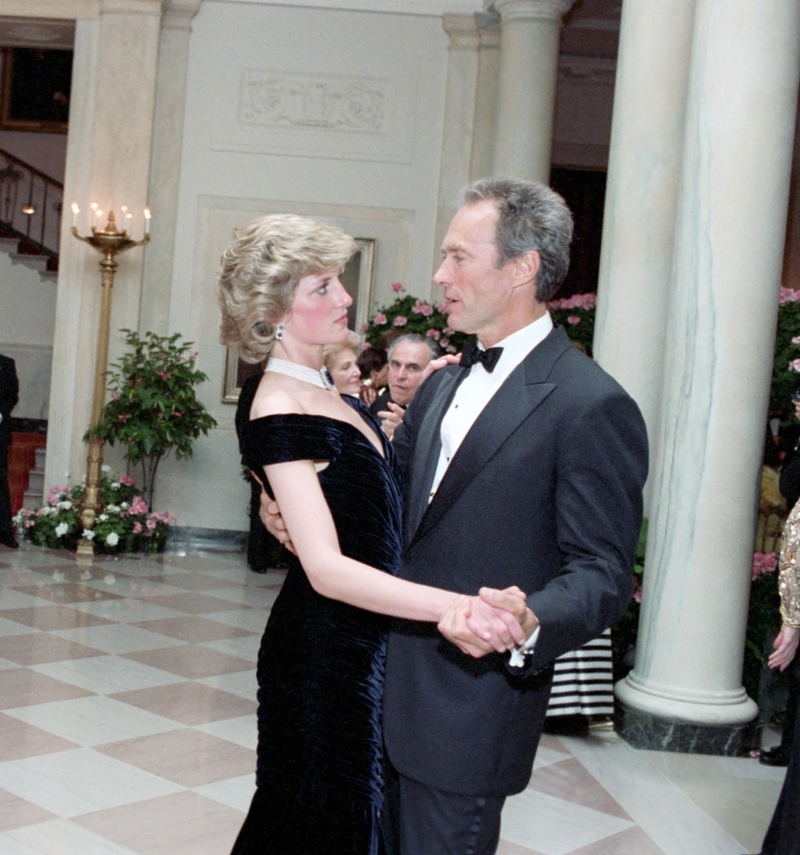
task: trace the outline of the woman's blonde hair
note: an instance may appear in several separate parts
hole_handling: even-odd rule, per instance
[[[352,350],[356,357],[360,354],[363,337],[352,331],[349,331],[347,338],[340,342],[334,344],[326,345],[323,349],[323,362],[326,368],[331,370],[333,363],[340,353],[346,350]]]
[[[278,214],[260,217],[236,230],[233,239],[223,255],[217,286],[217,301],[221,312],[220,339],[223,344],[234,348],[245,362],[256,363],[267,357],[274,343],[276,326],[289,312],[297,283],[306,276],[343,267],[355,251],[355,240],[338,228],[294,214]]]

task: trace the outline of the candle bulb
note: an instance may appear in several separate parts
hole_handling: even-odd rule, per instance
[[[92,202],[90,206],[92,212],[91,221],[91,225],[92,229],[96,229],[98,222],[98,214],[99,206],[97,202]]]
[[[133,215],[129,212],[125,216],[125,232],[129,237],[131,233],[131,227],[132,219]]]
[[[144,208],[145,226],[145,235],[149,235],[150,224],[151,214],[149,207]]]
[[[77,217],[80,212],[80,208],[76,202],[73,202],[71,206],[72,211],[73,215],[72,222],[72,227],[75,228],[77,227]]]
[[[128,224],[129,226],[128,215],[128,205],[122,205],[121,208],[122,219],[121,220],[121,226],[122,230],[129,233]]]

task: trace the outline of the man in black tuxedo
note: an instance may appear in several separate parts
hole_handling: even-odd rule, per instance
[[[433,279],[441,287],[451,328],[476,335],[482,347],[464,351],[461,363],[436,370],[420,387],[395,432],[393,446],[405,470],[405,545],[401,577],[481,597],[515,616],[528,639],[522,649],[499,654],[471,631],[469,613],[454,607],[437,627],[398,621],[389,638],[385,676],[384,733],[388,757],[397,776],[387,782],[399,801],[400,855],[493,855],[499,840],[501,811],[506,797],[526,788],[544,722],[555,658],[595,637],[623,615],[632,593],[630,580],[642,517],[642,494],[648,458],[645,424],[635,403],[609,375],[572,345],[562,327],[554,327],[546,308],[567,272],[573,220],[563,199],[544,185],[509,179],[489,179],[471,184],[443,242],[444,261]],[[265,501],[263,519],[273,533],[288,539],[272,507]],[[524,600],[509,590],[515,585],[528,595]]]
[[[14,535],[8,479],[8,452],[11,442],[11,413],[18,401],[19,384],[13,359],[0,354],[0,544],[15,549],[18,545]]]
[[[554,328],[546,307],[566,274],[573,221],[563,199],[543,185],[506,179],[489,179],[470,186],[443,242],[444,261],[433,279],[443,290],[450,326],[478,336],[481,350],[434,374],[421,386],[395,433],[394,446],[407,472],[404,578],[473,594],[484,584],[498,590],[516,585],[527,593],[526,609],[516,612],[528,636],[527,651],[503,657],[470,633],[468,615],[455,612],[439,628],[464,650],[482,658],[463,657],[429,625],[398,624],[388,643],[383,724],[388,757],[398,773],[401,855],[491,855],[497,849],[503,800],[527,786],[546,711],[555,657],[596,637],[622,615],[631,597],[630,579],[642,516],[642,491],[647,469],[647,437],[641,413],[623,388],[571,344],[562,328]],[[507,594],[486,591],[484,597],[498,607],[514,608]]]

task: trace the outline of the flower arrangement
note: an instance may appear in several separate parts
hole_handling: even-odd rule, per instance
[[[775,350],[770,399],[770,413],[779,417],[784,425],[790,424],[793,417],[793,410],[790,400],[790,389],[800,381],[800,335],[800,291],[781,287],[779,294],[779,306],[777,322]]]
[[[404,293],[405,289],[401,283],[397,282],[390,287],[398,295],[393,303],[378,310],[373,316],[370,321],[363,325],[361,330],[365,338],[365,346],[387,349],[393,335],[397,336],[412,333],[432,337],[439,345],[442,352],[454,354],[460,351],[464,340],[472,337],[449,328],[447,315],[443,312],[443,303],[434,304]]]
[[[128,447],[124,457],[135,465],[141,465],[143,477],[143,499],[151,509],[155,476],[160,460],[174,448],[178,457],[191,457],[194,439],[216,426],[216,422],[196,396],[194,386],[209,378],[195,367],[197,353],[189,353],[192,342],[179,342],[180,333],[165,338],[149,331],[143,338],[131,330],[123,329],[127,344],[132,350],[111,366],[114,370],[106,372],[112,397],[104,408],[100,423],[87,432],[84,441],[91,435],[113,446],[118,441]]]
[[[552,300],[547,305],[554,323],[562,325],[570,338],[581,345],[587,353],[591,356],[594,331],[596,308],[596,295],[592,293],[575,294],[567,298]]]
[[[92,531],[84,530],[80,522],[78,507],[84,492],[83,484],[72,486],[53,486],[49,491],[46,504],[38,509],[21,509],[13,520],[24,538],[34,544],[48,548],[64,548],[74,550],[81,536],[93,540],[95,552],[107,554],[143,551],[151,553],[163,552],[170,527],[176,522],[175,517],[166,512],[151,512],[131,477],[124,475],[112,477],[108,466],[104,466],[100,486],[104,505]]]

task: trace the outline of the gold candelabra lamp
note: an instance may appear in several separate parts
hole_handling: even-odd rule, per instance
[[[133,216],[126,206],[122,206],[122,230],[118,229],[113,211],[109,212],[106,227],[100,227],[104,213],[97,203],[91,204],[91,236],[80,236],[76,221],[81,208],[73,202],[72,234],[102,253],[103,257],[100,263],[102,282],[102,287],[91,418],[91,429],[96,428],[101,421],[105,398],[105,373],[107,368],[113,283],[118,264],[116,256],[134,247],[141,246],[150,241],[150,208],[144,208],[145,226],[143,240],[136,241],[129,237]],[[84,533],[78,543],[77,555],[94,556],[93,536],[85,534],[93,531],[97,517],[102,512],[103,502],[100,487],[103,461],[102,444],[90,429],[85,489],[77,511]]]

